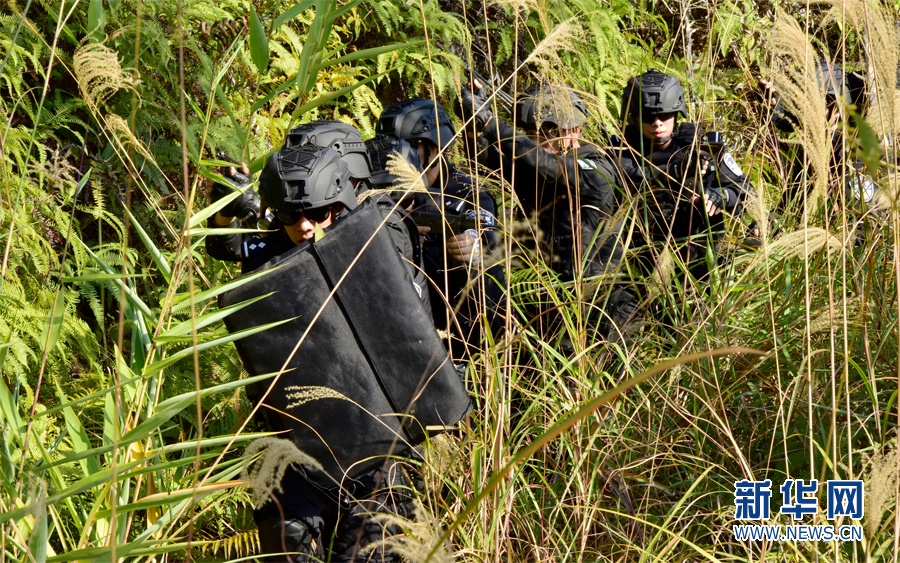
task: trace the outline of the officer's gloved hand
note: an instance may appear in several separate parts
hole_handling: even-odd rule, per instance
[[[251,187],[243,188],[252,182],[247,175],[232,168],[230,176],[225,176],[242,192],[240,196],[221,209],[218,214],[225,218],[236,217],[242,221],[251,221],[259,216],[260,204],[259,197]],[[210,198],[213,203],[234,192],[236,187],[215,183],[210,193]]]
[[[729,195],[727,191],[720,188],[708,188],[704,190],[704,200],[707,214],[711,217],[722,213],[729,200]]]
[[[470,120],[474,120],[476,130],[479,134],[494,117],[493,113],[490,110],[490,106],[485,89],[479,87],[476,83],[474,93],[466,88],[461,88],[461,94],[455,106],[458,115],[466,124]]]

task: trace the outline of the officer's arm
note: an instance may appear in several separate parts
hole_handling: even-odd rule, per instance
[[[604,215],[612,215],[618,206],[618,202],[624,197],[623,187],[626,183],[623,172],[616,165],[606,154],[592,151],[586,155],[578,155],[577,164],[579,168],[579,179],[580,205],[596,209]]]
[[[374,197],[384,220],[385,228],[390,236],[395,247],[400,255],[420,299],[426,307],[430,309],[430,302],[427,288],[423,282],[421,286],[415,282],[419,273],[418,267],[421,267],[420,260],[419,233],[412,231],[409,223],[404,220],[402,209],[395,205],[394,201],[385,194],[380,194]]]
[[[243,240],[243,234],[229,234],[225,235],[210,235],[206,237],[205,242],[206,251],[209,256],[223,261],[238,262],[242,260],[241,248]],[[239,228],[237,218],[232,218],[231,222],[225,225],[220,225],[214,216],[213,217],[207,220],[207,227],[212,228]]]
[[[486,126],[482,134],[485,139],[492,145],[497,147],[502,156],[511,159],[515,157],[516,161],[524,162],[531,167],[540,178],[552,182],[565,181],[570,177],[574,177],[575,172],[573,168],[565,165],[565,159],[561,159],[543,148],[534,140],[525,135],[518,132],[495,117]]]
[[[708,187],[721,192],[724,210],[731,214],[739,214],[743,212],[743,203],[747,196],[753,189],[751,182],[728,151],[722,151],[717,160],[716,167],[705,176],[709,179]]]

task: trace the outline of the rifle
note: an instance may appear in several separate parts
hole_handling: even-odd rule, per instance
[[[216,153],[216,156],[218,160],[226,162],[233,165],[238,168],[242,167],[240,163],[231,157],[223,150],[219,149]]]
[[[472,77],[480,82],[489,99],[493,94],[501,104],[507,111],[512,112],[515,105],[515,100],[511,95],[503,91],[498,88],[494,87],[493,80],[487,79],[475,70],[467,66],[464,68]]]
[[[480,211],[480,221],[473,210],[468,210],[465,215],[456,215],[422,211],[413,211],[408,214],[418,226],[426,226],[431,228],[431,234],[440,236],[443,231],[445,224],[453,237],[468,230],[487,229],[499,229],[495,218],[489,213],[485,211]]]

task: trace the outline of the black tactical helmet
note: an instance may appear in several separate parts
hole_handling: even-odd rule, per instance
[[[391,135],[408,141],[418,139],[429,140],[441,149],[448,147],[455,141],[456,131],[440,103],[435,101],[417,98],[413,98],[393,104],[383,111],[376,126],[376,134]]]
[[[357,200],[351,178],[352,174],[338,152],[331,148],[323,148],[307,145],[305,146],[284,147],[268,159],[260,184],[260,194],[264,207],[269,207],[278,212],[291,212],[328,206],[339,202],[348,210],[356,208]]]
[[[820,60],[816,63],[815,70],[815,75],[820,88],[824,88],[826,96],[836,99],[841,98],[848,102],[850,101],[850,94],[846,86],[845,78],[843,69],[841,65],[837,63],[832,64],[825,60]]]
[[[652,115],[663,113],[677,112],[684,118],[688,117],[684,97],[684,90],[678,78],[664,73],[656,69],[648,69],[648,71],[638,76],[629,79],[623,93],[621,115],[622,121],[627,121],[629,115],[633,115],[639,123],[643,115]]]
[[[564,84],[544,84],[527,88],[524,93],[520,95],[516,105],[516,125],[525,130],[536,130],[543,124],[548,124],[561,129],[572,129],[585,123],[590,116],[586,105],[576,91]]]
[[[357,128],[351,125],[335,121],[314,121],[297,127],[287,133],[284,147],[289,148],[304,145],[311,145],[322,148],[330,147],[337,151],[348,166],[352,177],[359,179],[370,177],[370,169],[368,155],[360,133]]]
[[[390,156],[394,154],[406,159],[416,170],[422,172],[422,168],[418,154],[407,141],[392,136],[380,134],[365,143],[370,156],[372,171],[370,182],[373,188],[383,188],[390,187],[398,177],[389,173],[387,169]]]

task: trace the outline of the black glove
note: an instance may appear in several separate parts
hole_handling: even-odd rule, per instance
[[[704,193],[707,200],[710,201],[719,208],[724,210],[726,205],[730,199],[727,191],[720,188],[705,188]]]
[[[232,201],[218,212],[224,217],[236,217],[243,221],[251,221],[259,215],[260,205],[260,201],[258,196],[252,187],[248,187],[242,191],[242,195]],[[234,187],[216,183],[213,187],[210,193],[211,201],[215,202],[229,195],[235,191]],[[233,176],[228,177],[239,189],[251,183],[250,178],[240,172],[236,172]]]
[[[473,118],[477,132],[480,133],[494,117],[487,100],[487,94],[485,88],[480,88],[474,93],[463,87],[455,108],[457,113],[465,123]]]

